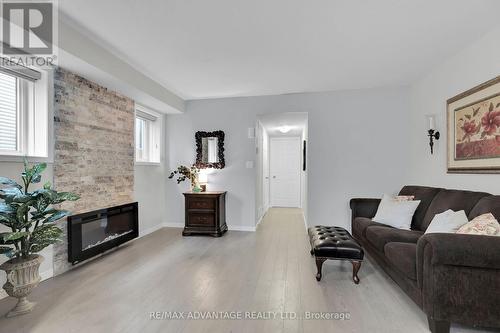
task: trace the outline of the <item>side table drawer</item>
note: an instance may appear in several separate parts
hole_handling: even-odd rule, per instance
[[[214,214],[210,213],[199,213],[189,212],[188,215],[188,226],[204,226],[208,227],[216,225],[215,224],[215,218]]]
[[[215,210],[215,200],[211,198],[190,198],[188,201],[188,205],[187,209],[206,209]]]

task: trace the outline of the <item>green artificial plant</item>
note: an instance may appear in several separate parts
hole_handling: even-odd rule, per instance
[[[58,192],[52,189],[50,182],[45,183],[42,188],[30,192],[30,185],[41,182],[41,174],[46,168],[46,163],[39,163],[30,167],[25,159],[22,175],[23,186],[8,178],[0,177],[0,222],[12,231],[0,233],[0,253],[14,259],[28,259],[31,255],[40,251],[50,245],[60,241],[63,231],[56,225],[57,221],[71,213],[66,210],[55,209],[52,205],[61,203],[65,201],[74,201],[79,199],[79,195],[69,192]]]

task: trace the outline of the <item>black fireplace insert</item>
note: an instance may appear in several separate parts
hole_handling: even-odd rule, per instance
[[[138,202],[97,210],[68,217],[67,221],[68,237],[68,261],[74,264],[94,256],[126,242],[130,240],[138,237]]]

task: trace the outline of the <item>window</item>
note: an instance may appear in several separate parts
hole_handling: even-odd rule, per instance
[[[0,150],[14,152],[18,150],[19,143],[18,132],[19,134],[18,122],[19,116],[18,112],[17,97],[18,96],[17,89],[17,78],[1,73],[0,74],[0,119],[3,125],[0,131]]]
[[[135,132],[135,142],[136,162],[153,163],[160,163],[160,151],[161,129],[161,115],[140,105],[136,105]]]
[[[17,156],[48,157],[48,96],[47,73],[43,73],[21,66],[3,66],[4,61],[0,67],[0,155],[5,156]]]

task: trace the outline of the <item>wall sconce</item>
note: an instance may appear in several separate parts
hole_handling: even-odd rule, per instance
[[[440,136],[440,132],[436,130],[435,120],[435,116],[433,115],[428,115],[427,118],[429,128],[428,131],[429,143],[431,151],[431,154],[433,154],[434,140],[439,140]]]

